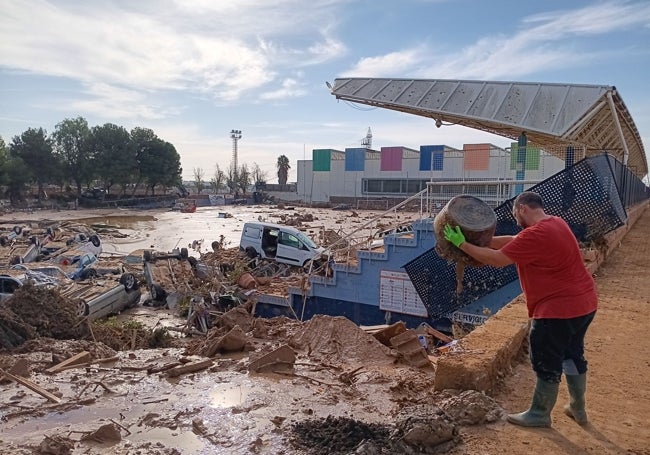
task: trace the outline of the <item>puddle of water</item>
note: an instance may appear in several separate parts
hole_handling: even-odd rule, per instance
[[[186,454],[198,453],[206,445],[198,436],[191,432],[183,432],[162,427],[156,427],[133,433],[124,438],[134,443],[140,443],[144,442],[156,444],[160,443],[167,447],[172,447],[178,449],[181,453]]]
[[[139,223],[156,220],[154,216],[148,215],[135,215],[133,216],[107,216],[83,218],[74,220],[80,223],[86,224],[90,226],[108,228],[118,228],[132,229],[137,228]]]
[[[228,408],[242,405],[250,393],[250,389],[246,386],[240,385],[232,386],[228,384],[223,384],[230,388],[224,389],[219,389],[211,391],[209,395],[209,405],[213,408]]]

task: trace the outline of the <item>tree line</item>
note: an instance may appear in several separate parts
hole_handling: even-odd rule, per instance
[[[45,194],[44,189],[47,185],[56,185],[81,195],[84,188],[95,186],[102,188],[108,193],[117,187],[123,196],[130,191],[132,196],[140,188],[146,188],[144,193],[154,195],[157,187],[168,189],[182,184],[180,157],[174,146],[160,138],[151,129],[136,127],[129,132],[123,127],[111,123],[90,127],[84,118],[78,117],[73,119],[65,119],[56,125],[53,133],[49,134],[42,128],[29,128],[21,134],[13,137],[8,145],[0,136],[0,184],[7,188],[7,196],[13,204],[22,201],[29,185],[37,185],[39,201]]]
[[[145,195],[155,195],[157,187],[165,191],[182,185],[182,169],[180,163],[180,157],[173,144],[160,139],[152,129],[137,127],[128,132],[124,127],[111,123],[90,127],[83,117],[65,119],[56,125],[53,133],[49,134],[42,128],[29,128],[21,134],[13,137],[8,145],[0,136],[0,184],[6,188],[6,195],[12,204],[23,202],[28,186],[37,185],[39,202],[45,194],[44,189],[47,185],[54,185],[80,196],[85,188],[100,187],[108,194],[133,195],[140,189],[145,189]],[[243,163],[237,170],[232,165],[226,170],[222,169],[217,162],[214,176],[207,182],[203,168],[194,168],[194,182],[198,192],[210,187],[216,193],[227,187],[232,193],[246,193],[252,181],[255,185],[266,182],[266,173],[254,162],[252,168]],[[277,159],[278,180],[280,184],[286,184],[290,162],[284,154]]]

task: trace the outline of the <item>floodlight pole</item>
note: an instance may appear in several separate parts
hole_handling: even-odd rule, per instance
[[[232,161],[233,173],[232,177],[236,186],[237,183],[238,163],[238,140],[242,139],[242,134],[241,130],[236,130],[232,129],[230,133],[230,136],[233,142],[232,149]]]

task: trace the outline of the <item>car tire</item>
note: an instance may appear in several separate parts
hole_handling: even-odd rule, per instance
[[[151,296],[152,300],[161,302],[165,300],[166,296],[166,292],[165,291],[160,285],[155,284],[151,286]]]
[[[22,227],[18,226],[14,226],[13,229],[13,230],[16,235],[20,235],[22,231]]]
[[[85,269],[80,273],[80,277],[82,280],[96,278],[98,277],[98,273],[96,269],[91,268],[89,269]]]
[[[197,263],[198,263],[197,259],[194,257],[189,257],[188,260],[189,263],[192,268],[195,268]]]
[[[5,236],[1,236],[0,239],[0,246],[6,246],[7,242],[8,242],[8,238]]]
[[[92,246],[98,247],[102,244],[98,235],[91,235],[90,238],[90,242],[94,245]]]
[[[84,301],[78,300],[77,303],[77,314],[79,318],[82,318],[88,315],[89,311],[88,307]]]
[[[258,254],[254,247],[250,246],[245,249],[245,251],[247,256],[252,259],[258,256]]]
[[[131,291],[137,287],[137,281],[134,275],[130,273],[124,273],[120,278],[120,283],[124,285],[124,286],[127,291]]]
[[[189,254],[188,253],[188,249],[186,248],[181,248],[180,252],[180,256],[181,260],[185,260],[188,259]]]
[[[143,254],[143,258],[144,262],[151,262],[153,257],[152,252],[151,250],[144,250]]]

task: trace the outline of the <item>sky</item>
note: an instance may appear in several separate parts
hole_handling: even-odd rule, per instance
[[[92,126],[112,123],[127,128],[151,128],[158,137],[173,144],[180,155],[184,180],[192,180],[198,168],[209,181],[218,167],[225,171],[231,164],[233,148],[231,130],[241,130],[242,137],[238,142],[238,164],[257,165],[266,173],[269,184],[277,182],[277,157],[287,155],[290,163],[289,182],[296,181],[297,160],[311,159],[312,149],[358,147],[371,127],[373,150],[395,145],[417,149],[424,144],[443,144],[458,148],[467,143],[489,142],[506,148],[511,140],[459,126],[436,128],[432,119],[335,100],[325,85],[339,77],[370,77],[574,83],[616,86],[632,116],[648,153],[650,149],[650,1],[514,0],[229,0],[0,0],[0,135],[7,144],[29,128],[43,128],[51,134],[60,121],[81,116]]]

